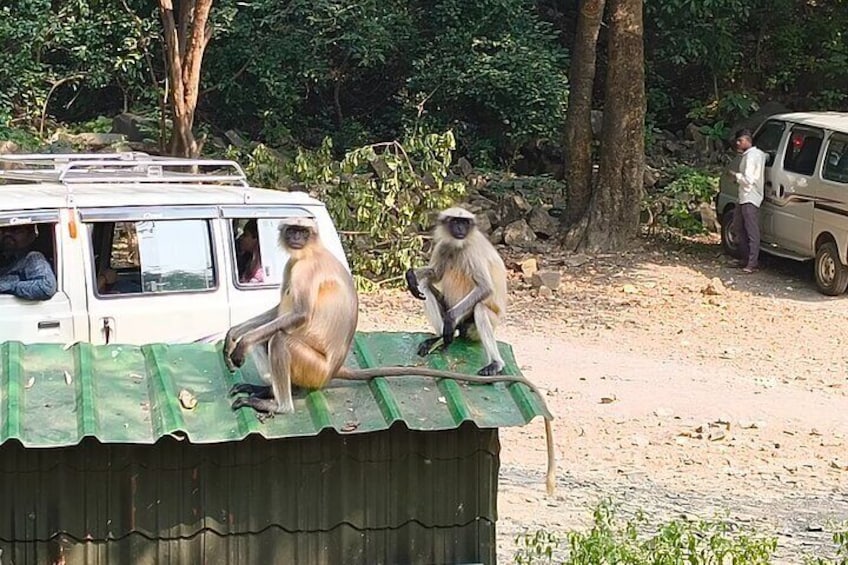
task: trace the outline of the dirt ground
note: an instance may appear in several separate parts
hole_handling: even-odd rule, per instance
[[[550,296],[539,295],[518,271],[510,274],[510,308],[498,338],[511,344],[523,373],[547,393],[546,401],[556,416],[554,427],[558,463],[557,492],[549,498],[544,488],[545,454],[544,427],[540,418],[523,427],[502,429],[498,533],[499,563],[512,563],[516,535],[541,528],[559,533],[588,526],[593,506],[606,497],[619,504],[625,517],[641,508],[653,522],[678,517],[723,518],[736,525],[779,537],[775,563],[802,563],[804,554],[833,555],[832,524],[848,519],[848,418],[844,414],[848,389],[845,348],[848,343],[848,296],[830,298],[816,292],[811,265],[764,256],[760,272],[744,275],[722,252],[715,237],[698,240],[644,239],[628,253],[599,256],[561,254],[552,249],[531,253],[504,253],[508,266],[534,256],[542,269],[560,270],[563,285]],[[428,330],[423,313],[410,313],[410,298],[397,290],[362,296],[360,330]]]

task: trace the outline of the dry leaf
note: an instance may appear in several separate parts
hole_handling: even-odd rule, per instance
[[[347,422],[341,427],[341,431],[345,432],[349,432],[355,430],[359,427],[359,423],[357,422]]]
[[[602,397],[600,401],[603,404],[608,404],[613,402],[616,400],[616,396],[614,395],[610,397]]]
[[[29,378],[29,379],[25,385],[25,389],[31,389],[35,382],[35,377],[33,376]]]
[[[197,399],[192,393],[185,389],[182,389],[179,393],[178,397],[181,404],[184,408],[190,410],[195,408],[197,404]]]
[[[65,381],[67,385],[70,385],[72,382],[72,377],[70,373],[66,370],[64,371]]]

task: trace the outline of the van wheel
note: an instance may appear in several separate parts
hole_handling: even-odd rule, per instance
[[[836,296],[844,293],[848,284],[848,268],[842,264],[839,258],[837,246],[834,242],[828,241],[821,245],[816,253],[815,264],[815,278],[817,286],[820,292],[826,295],[832,296]]]
[[[722,214],[721,221],[721,230],[720,234],[722,247],[725,253],[730,256],[739,259],[739,250],[735,235],[732,229],[735,208],[730,208]]]

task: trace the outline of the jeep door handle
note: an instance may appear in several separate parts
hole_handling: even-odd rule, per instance
[[[102,318],[102,330],[104,335],[105,343],[109,345],[112,329],[109,318]]]
[[[39,321],[37,326],[39,330],[50,329],[55,329],[60,327],[61,322],[57,320],[45,320],[43,321]]]

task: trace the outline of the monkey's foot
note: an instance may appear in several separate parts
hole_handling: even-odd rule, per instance
[[[441,336],[433,338],[429,338],[423,341],[419,346],[417,352],[419,356],[425,357],[430,354],[432,349],[435,344],[442,340]]]
[[[243,407],[252,407],[256,412],[256,417],[262,422],[273,417],[278,408],[277,403],[274,399],[259,398],[254,396],[242,397],[235,400],[231,405],[232,410],[237,410]]]
[[[252,396],[265,399],[272,398],[272,390],[271,386],[257,385],[246,383],[240,383],[233,386],[229,391],[229,395],[232,396],[242,393],[247,393]]]
[[[504,366],[496,361],[495,361],[485,366],[478,371],[478,375],[485,376],[490,376],[494,375],[503,374]]]

